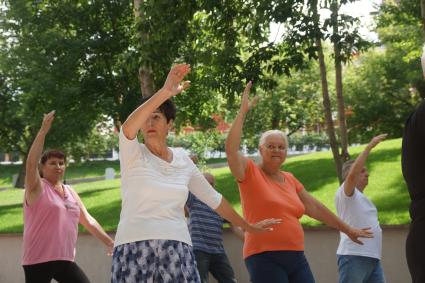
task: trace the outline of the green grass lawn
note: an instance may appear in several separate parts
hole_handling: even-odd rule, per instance
[[[68,164],[66,172],[66,179],[75,179],[97,177],[104,176],[106,168],[111,167],[115,169],[117,175],[120,173],[119,161],[105,161],[89,161],[82,163],[72,163]],[[13,165],[0,165],[0,188],[12,188],[12,176],[19,173],[20,167],[22,165],[11,164]],[[219,163],[226,162],[226,158],[216,158],[207,160],[206,164],[214,164]]]
[[[378,206],[380,224],[405,224],[409,222],[408,209],[409,199],[406,187],[401,173],[400,160],[401,139],[384,141],[371,154],[367,164],[370,173],[369,184],[364,193]],[[334,211],[334,194],[338,186],[332,157],[330,152],[322,152],[288,158],[287,162],[283,165],[283,170],[291,172],[304,184],[306,189],[332,210]],[[118,179],[73,185],[79,193],[89,211],[102,225],[107,231],[114,231],[118,223],[121,203],[119,187],[121,183]],[[0,192],[0,233],[22,232],[22,207],[23,191],[19,189],[12,189]],[[211,173],[216,176],[218,189],[240,213],[241,207],[236,183],[230,173],[228,168],[211,169]],[[111,167],[118,169],[114,165],[101,163],[97,166],[84,166],[84,164],[79,168],[70,166],[66,176],[92,176],[96,174],[103,175],[104,168]],[[306,225],[317,225],[319,224],[305,216],[301,222]],[[350,148],[350,153],[354,156],[360,153],[364,146]]]

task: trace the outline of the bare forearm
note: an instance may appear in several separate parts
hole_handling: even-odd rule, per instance
[[[29,165],[30,166],[37,166],[43,150],[45,141],[46,134],[44,131],[40,130],[37,134],[31,146],[29,153],[28,153],[26,165],[28,170]]]
[[[239,152],[240,142],[241,144],[242,129],[245,117],[245,112],[240,111],[236,117],[232,125],[226,140],[226,152],[228,164],[231,171],[234,177],[238,180],[243,180],[244,178],[246,164],[245,157]]]
[[[163,89],[161,89],[151,97],[151,98],[141,105],[129,115],[127,119],[123,125],[123,131],[127,138],[132,139],[136,137],[141,125],[148,119],[149,115],[155,111],[159,106],[171,96],[171,94]]]
[[[318,201],[316,199],[312,205],[310,205],[310,208],[306,210],[306,214],[311,217],[326,224],[328,226],[345,233],[349,230],[349,226],[346,224],[338,217],[331,211],[325,206],[321,203]]]
[[[240,227],[244,230],[246,230],[249,228],[249,224],[235,211],[225,198],[222,198],[222,200],[220,204],[215,210],[218,214],[230,222],[232,225]]]
[[[362,153],[358,156],[353,164],[351,169],[349,173],[349,175],[352,175],[357,176],[361,171],[365,165],[367,159],[371,149],[370,150],[369,144]]]
[[[111,237],[107,234],[97,221],[92,217],[88,223],[83,224],[83,225],[90,233],[91,234],[106,245],[106,246],[110,247],[114,242]]]
[[[37,178],[39,178],[38,165],[44,147],[46,132],[41,129],[34,140],[27,157],[26,165],[25,186],[28,191],[32,191],[32,190],[36,189]]]
[[[241,142],[242,130],[245,117],[246,114],[239,111],[231,127],[226,140],[226,152],[228,155],[237,153],[239,150],[240,144]]]
[[[231,224],[231,228],[234,234],[242,241],[244,241],[245,235],[244,236],[244,231],[239,227],[232,225]]]

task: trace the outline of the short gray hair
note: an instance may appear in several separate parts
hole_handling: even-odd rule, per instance
[[[356,160],[349,160],[345,162],[342,167],[342,177],[344,181],[348,175],[349,172],[351,168],[355,161]]]
[[[265,143],[266,138],[271,135],[280,135],[284,141],[287,148],[289,146],[287,137],[285,133],[283,131],[279,130],[269,130],[265,132],[261,135],[261,136],[259,140],[259,146],[264,145]]]

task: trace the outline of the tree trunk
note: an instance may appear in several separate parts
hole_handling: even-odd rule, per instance
[[[144,63],[139,67],[139,71],[138,75],[141,91],[143,97],[148,97],[154,94],[154,81],[152,73],[152,68],[145,63]],[[141,4],[142,0],[134,0],[134,12],[136,24],[138,22],[144,21],[143,20],[140,10],[141,8]],[[146,41],[149,39],[149,35],[141,32],[139,32],[139,37],[142,42]]]
[[[345,111],[344,99],[343,94],[342,69],[340,49],[338,43],[339,42],[333,42],[334,54],[334,59],[336,79],[336,96],[337,100],[338,120],[340,136],[341,148],[341,161],[343,162],[347,161],[350,157],[348,150],[348,138],[346,122]],[[338,0],[334,0],[331,5],[332,14],[331,16],[333,28],[333,34],[338,36],[338,15],[339,5]]]
[[[317,49],[320,69],[321,82],[322,86],[322,91],[324,111],[325,117],[326,129],[330,144],[333,155],[337,175],[340,182],[342,182],[342,164],[341,159],[339,153],[339,147],[336,139],[333,120],[332,117],[331,105],[329,95],[326,67],[321,40],[320,19],[317,8],[318,4],[317,1],[312,1],[311,8],[312,6],[313,19],[316,31],[315,45]]]

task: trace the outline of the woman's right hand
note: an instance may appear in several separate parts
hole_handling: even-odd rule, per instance
[[[242,100],[240,110],[241,112],[246,113],[251,109],[256,106],[257,103],[259,98],[258,96],[255,96],[250,102],[249,97],[250,90],[252,86],[252,81],[249,81],[244,90],[242,96]]]
[[[371,150],[372,149],[387,137],[387,134],[380,134],[380,135],[373,137],[371,141],[369,142],[368,147]]]
[[[358,244],[363,245],[363,242],[358,239],[359,238],[373,238],[373,232],[372,232],[370,227],[359,229],[355,229],[357,228],[350,227],[347,232],[345,232],[348,237],[354,242]]]
[[[166,91],[170,97],[174,96],[180,93],[186,89],[190,86],[190,81],[183,81],[183,78],[189,73],[191,69],[189,64],[178,64],[174,66],[173,66],[169,72],[163,87],[162,90]]]
[[[54,119],[55,110],[52,111],[46,114],[44,114],[44,116],[40,130],[41,133],[42,131],[45,135],[50,130],[52,123]]]
[[[251,233],[269,232],[273,231],[273,225],[279,224],[283,221],[281,219],[269,218],[270,219],[265,219],[253,224],[249,224],[249,225],[245,230],[246,232]]]

